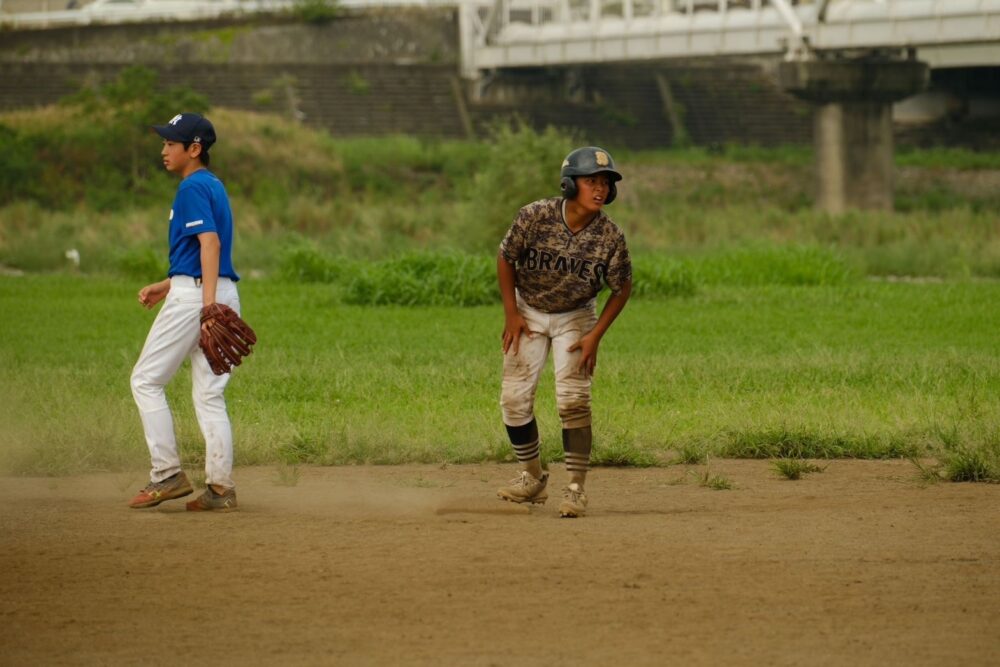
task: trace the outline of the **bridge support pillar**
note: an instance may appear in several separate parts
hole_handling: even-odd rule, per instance
[[[892,103],[923,90],[927,86],[929,68],[925,63],[913,60],[858,59],[785,62],[779,66],[779,80],[784,89],[815,104],[814,127],[817,184],[816,203],[821,210],[836,214],[851,209],[891,210],[893,206],[893,156]]]

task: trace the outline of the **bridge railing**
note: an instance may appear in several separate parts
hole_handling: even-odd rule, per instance
[[[758,9],[770,0],[336,0],[336,5],[348,8],[413,6],[465,6],[474,10],[483,19],[489,13],[501,19],[503,28],[514,23],[537,25],[549,22],[590,21],[618,17],[626,20],[672,13],[692,13],[704,11],[726,12],[730,8]],[[42,27],[60,25],[84,25],[94,23],[138,22],[163,19],[179,20],[236,14],[279,11],[293,7],[296,0],[93,0],[41,0],[42,11],[13,11],[0,0],[0,25],[11,27]]]
[[[518,23],[538,26],[545,23],[589,22],[594,23],[604,20],[613,19],[629,20],[667,15],[692,15],[702,12],[725,13],[731,10],[744,10],[757,11],[766,6],[785,4],[828,4],[822,1],[815,3],[810,0],[802,2],[796,0],[775,2],[768,0],[464,0],[458,0],[455,4],[466,4],[476,6],[481,14],[490,13],[498,17],[503,27]]]
[[[656,33],[684,32],[688,40],[704,40],[704,36],[721,34],[732,21],[744,36],[748,34],[753,43],[744,49],[749,53],[766,53],[785,50],[799,52],[802,48],[803,24],[794,5],[810,5],[816,15],[822,16],[831,0],[459,0],[463,68],[466,76],[475,76],[476,70],[498,66],[497,58],[483,53],[500,49],[510,53],[518,42],[550,40],[551,44],[591,40],[591,46],[597,47],[602,35],[627,34],[656,38]],[[780,35],[768,49],[760,48],[761,28]],[[888,0],[859,0],[863,2],[884,2]],[[696,50],[690,55],[703,55]]]
[[[579,63],[678,58],[785,54],[789,58],[807,58],[823,52],[881,49],[902,50],[920,49],[920,57],[937,66],[1000,65],[1000,0],[463,0],[460,7],[464,75],[474,77],[479,71],[502,67],[546,66]]]
[[[481,71],[496,68],[687,57],[764,55],[782,53],[794,58],[813,51],[885,48],[920,48],[920,57],[937,66],[997,65],[1000,61],[1000,0],[335,0],[340,7],[442,6],[459,8],[461,64],[465,75],[474,79]],[[97,0],[86,5],[58,11],[9,13],[0,1],[0,29],[164,20],[187,20],[293,9],[299,0]],[[84,3],[88,0],[38,0],[42,2]]]

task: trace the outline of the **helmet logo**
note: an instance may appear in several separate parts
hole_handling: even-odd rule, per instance
[[[604,167],[609,165],[609,158],[606,152],[600,151],[596,151],[594,156],[596,161],[597,165]]]
[[[568,159],[564,159],[561,166],[563,168],[567,167],[570,164]]]

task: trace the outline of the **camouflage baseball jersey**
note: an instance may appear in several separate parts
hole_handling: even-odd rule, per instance
[[[523,300],[531,307],[544,312],[559,313],[590,306],[605,282],[615,294],[632,278],[631,260],[624,235],[620,228],[602,211],[584,228],[574,235],[564,222],[561,197],[538,200],[521,208],[500,246],[500,253],[505,260],[515,265],[517,290]]]

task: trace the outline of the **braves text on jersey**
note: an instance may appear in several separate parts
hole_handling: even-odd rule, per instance
[[[616,294],[632,277],[631,261],[623,232],[602,210],[586,227],[574,234],[566,225],[563,215],[562,198],[556,197],[537,201],[522,207],[500,245],[500,252],[504,259],[515,266],[517,294],[531,307],[547,313],[565,312],[590,306],[605,283]]]

